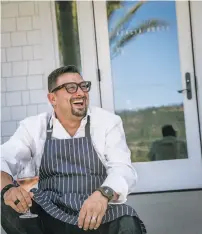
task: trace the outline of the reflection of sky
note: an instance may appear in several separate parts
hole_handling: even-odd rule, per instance
[[[112,71],[114,83],[115,107],[116,110],[125,109],[133,109],[151,106],[169,105],[170,104],[182,102],[182,94],[177,93],[177,90],[181,89],[181,79],[179,55],[178,51],[177,28],[175,6],[175,2],[171,1],[158,2],[149,2],[142,6],[131,23],[131,26],[136,25],[143,20],[154,18],[162,19],[169,23],[169,31],[151,32],[139,36],[127,44],[124,48],[124,52],[112,60]],[[119,9],[111,22],[112,27],[117,19],[121,17],[123,11]],[[134,2],[127,2],[126,7],[127,8],[134,4]]]

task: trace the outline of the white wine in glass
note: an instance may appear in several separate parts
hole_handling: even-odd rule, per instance
[[[29,161],[23,162],[25,161],[20,161],[19,164],[17,172],[17,182],[22,188],[28,192],[38,183],[39,179],[39,171],[35,161],[32,157]],[[21,218],[35,218],[39,216],[36,214],[32,214],[30,210],[30,208],[25,214],[18,216]]]

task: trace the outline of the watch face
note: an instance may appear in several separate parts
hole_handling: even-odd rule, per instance
[[[107,187],[102,187],[104,193],[111,199],[113,196],[113,190],[111,188]]]

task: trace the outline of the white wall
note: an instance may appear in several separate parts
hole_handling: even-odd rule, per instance
[[[1,53],[2,70],[1,71],[1,121],[2,133],[1,131],[2,142],[4,142],[13,134],[17,127],[19,121],[23,119],[27,116],[33,115],[48,110],[45,87],[46,87],[46,68],[44,65],[45,61],[43,41],[43,36],[41,24],[40,9],[40,2],[35,1],[27,2],[21,2],[2,2],[2,21],[1,36],[2,40],[1,45],[2,46]]]

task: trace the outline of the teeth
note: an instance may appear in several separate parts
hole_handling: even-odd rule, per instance
[[[74,104],[83,104],[83,101],[76,101],[74,102],[72,103]]]
[[[84,102],[84,99],[77,99],[73,101],[72,104],[81,104],[81,106]]]

